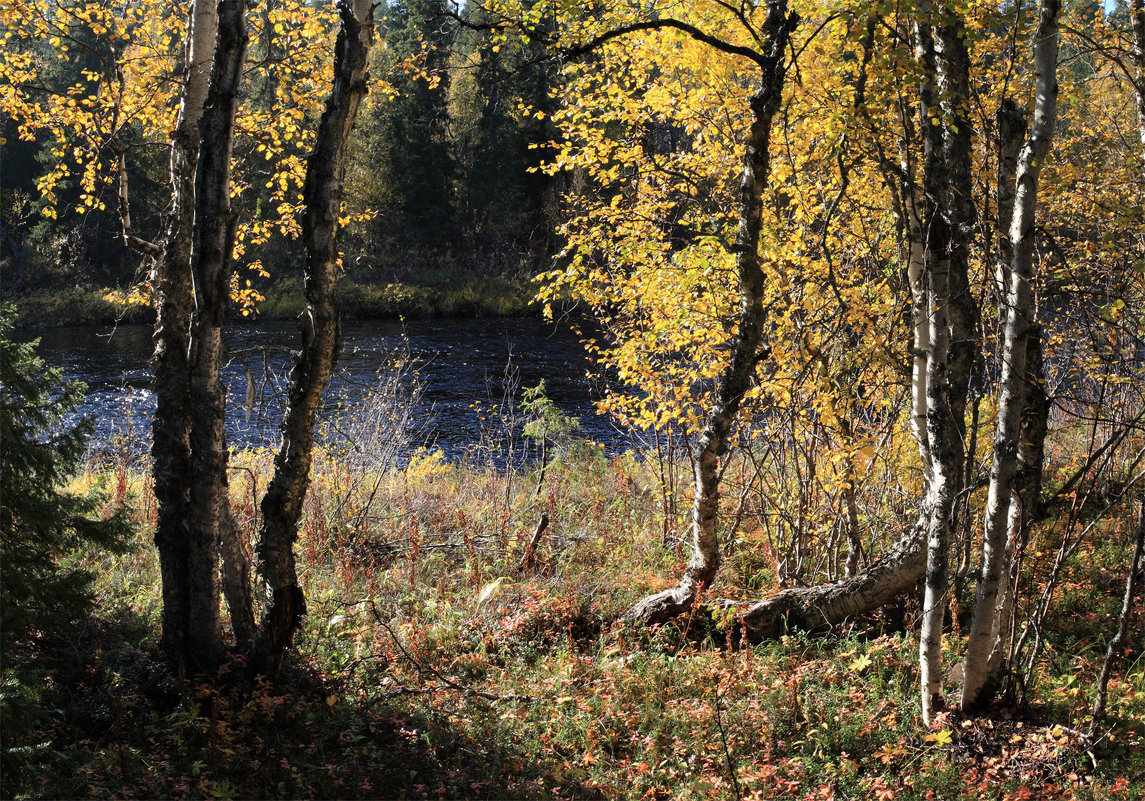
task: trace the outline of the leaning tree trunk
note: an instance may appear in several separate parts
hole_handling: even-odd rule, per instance
[[[235,646],[238,651],[245,651],[251,644],[255,631],[255,626],[252,591],[252,578],[250,562],[243,547],[241,530],[230,509],[226,508],[220,531],[220,553],[222,561],[221,586],[223,595],[227,603]]]
[[[156,408],[152,429],[153,480],[158,509],[155,542],[159,557],[162,586],[162,649],[170,660],[179,667],[210,667],[198,658],[207,654],[209,663],[221,650],[219,627],[197,620],[194,600],[200,589],[191,585],[192,565],[202,557],[201,549],[193,549],[190,525],[193,515],[188,483],[191,472],[190,428],[193,415],[190,403],[190,371],[187,357],[193,307],[193,289],[190,267],[195,205],[195,170],[200,144],[199,122],[206,102],[218,22],[214,0],[196,0],[189,13],[183,83],[175,131],[172,138],[170,164],[172,199],[165,238],[155,259],[152,276],[157,308],[153,363]]]
[[[304,594],[298,582],[293,549],[303,501],[310,479],[315,415],[339,351],[340,331],[334,294],[339,260],[336,239],[341,203],[347,143],[366,89],[368,55],[374,37],[371,0],[340,0],[341,27],[336,44],[334,82],[307,166],[304,193],[303,237],[306,253],[306,286],[307,308],[302,321],[303,347],[291,375],[288,404],[283,423],[283,439],[275,461],[275,472],[262,503],[263,523],[258,549],[259,567],[268,591],[268,605],[253,642],[251,668],[258,674],[275,675],[282,656],[306,611]]]
[[[719,376],[711,409],[692,456],[695,490],[692,518],[693,552],[679,585],[639,601],[625,617],[649,623],[662,622],[689,609],[717,573],[721,559],[717,523],[720,458],[726,452],[742,400],[765,353],[764,334],[766,315],[763,305],[764,279],[759,259],[759,244],[763,207],[762,194],[767,185],[770,160],[770,136],[773,117],[779,109],[785,78],[786,45],[799,20],[795,14],[787,14],[785,1],[769,5],[765,52],[756,61],[761,70],[761,84],[748,100],[752,116],[746,144],[745,162],[738,189],[739,207],[738,228],[734,249],[740,288],[739,319],[732,346],[730,361]]]
[[[1011,497],[1018,465],[1018,443],[1021,432],[1021,415],[1026,402],[1027,343],[1032,323],[1033,231],[1040,169],[1051,146],[1056,123],[1058,20],[1061,0],[1044,0],[1035,34],[1036,100],[1033,126],[1019,158],[1010,240],[1013,244],[1013,260],[1006,295],[1006,321],[1000,397],[992,467],[986,511],[981,571],[978,578],[973,619],[968,640],[961,703],[963,710],[975,706],[983,696],[988,681],[995,677],[989,668],[991,654],[1001,647],[999,604],[1002,579],[1009,574],[1009,553],[1006,547],[1009,531]]]
[[[941,118],[950,122],[931,126],[929,113],[922,116],[927,157],[924,167],[924,197],[919,199],[905,164],[900,172],[904,255],[912,290],[913,358],[911,427],[924,464],[927,489],[916,521],[887,554],[858,575],[825,586],[787,589],[745,609],[741,620],[750,637],[774,637],[789,628],[815,629],[833,625],[876,608],[917,585],[926,574],[928,551],[934,555],[931,610],[944,611],[945,580],[934,569],[943,567],[953,529],[954,503],[962,486],[964,418],[970,369],[975,357],[975,312],[968,281],[968,243],[974,227],[974,210],[970,200],[969,127],[956,100],[968,96],[968,56],[961,42],[959,19],[947,17],[937,28],[941,47],[935,48],[930,27],[921,27],[920,56],[931,80],[922,100],[931,109],[940,95],[948,99]],[[921,18],[930,17],[924,7]]]
[[[970,200],[969,126],[954,98],[966,98],[968,59],[956,20],[950,20],[941,29],[944,45],[938,62],[944,71],[944,94],[951,99],[941,118],[951,121],[930,132],[932,157],[928,164],[926,211],[904,178],[904,252],[915,292],[914,314],[915,366],[912,425],[927,472],[928,494],[921,504],[918,519],[886,555],[858,574],[825,586],[787,589],[742,610],[741,621],[747,635],[755,639],[777,636],[789,628],[814,629],[836,624],[876,608],[917,585],[925,574],[927,537],[935,531],[952,531],[954,503],[962,483],[964,417],[970,369],[976,352],[974,308],[968,281],[968,242],[974,228],[974,210]],[[696,587],[713,576],[720,557],[713,523],[702,515],[715,507],[701,504],[709,500],[700,463],[697,467],[697,502],[693,520],[695,547],[693,558],[679,586],[641,601],[627,616],[652,621],[662,620],[686,609],[695,601]],[[738,339],[735,354],[743,358],[747,343]],[[939,471],[949,478],[939,486],[934,474]],[[934,305],[945,311],[941,319],[931,315]],[[936,288],[934,272],[938,269],[943,274]],[[936,354],[936,341],[946,356]]]

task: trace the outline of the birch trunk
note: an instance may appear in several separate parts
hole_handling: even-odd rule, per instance
[[[243,548],[241,531],[231,511],[228,507],[222,522],[220,547],[222,560],[221,582],[223,595],[227,603],[236,648],[240,651],[247,650],[253,638],[255,627],[252,592],[252,581],[251,566]]]
[[[1041,519],[1044,514],[1044,504],[1042,498],[1044,455],[1044,448],[1052,402],[1046,391],[1046,384],[1042,327],[1035,322],[1027,329],[1026,348],[1026,396],[1018,448],[1018,466],[1013,495],[1018,504],[1019,531],[1026,532],[1031,521]]]
[[[916,190],[910,178],[906,177],[903,182],[903,194],[906,204],[907,227],[906,232],[906,253],[907,275],[912,296],[911,317],[913,338],[911,387],[912,409],[910,421],[911,431],[919,450],[925,480],[928,486],[933,479],[933,465],[926,425],[927,415],[926,371],[930,346],[930,327],[928,321],[930,304],[926,282],[925,255],[926,251],[921,212]]]
[[[924,574],[925,551],[922,545],[930,515],[924,505],[915,523],[884,556],[853,577],[822,586],[787,589],[747,607],[742,613],[740,622],[751,639],[775,638],[790,630],[812,631],[838,624],[882,606],[915,587]]]
[[[192,627],[200,632],[194,639],[206,643],[209,631],[217,638],[220,625],[219,559],[223,525],[230,514],[227,472],[228,457],[225,434],[225,386],[221,379],[221,329],[227,315],[233,227],[230,203],[230,170],[236,98],[241,80],[247,38],[244,0],[222,0],[218,6],[218,29],[207,99],[199,123],[201,140],[195,175],[195,220],[190,261],[194,300],[188,355],[190,404],[193,414],[189,439],[191,448],[190,473],[186,476],[193,515],[189,522],[190,550],[188,577],[190,584]],[[195,656],[208,669],[222,658],[221,643],[210,650],[202,649]]]
[[[746,145],[745,162],[739,185],[738,229],[735,244],[736,270],[740,285],[739,323],[732,344],[731,359],[719,377],[711,409],[692,456],[695,492],[692,516],[693,553],[677,586],[639,601],[625,617],[650,623],[661,622],[688,610],[716,574],[722,560],[717,525],[720,457],[726,452],[740,406],[765,348],[766,314],[763,307],[763,273],[758,259],[763,193],[768,181],[771,125],[780,105],[785,78],[786,45],[799,20],[796,14],[787,14],[785,1],[770,5],[766,27],[766,52],[756,61],[761,70],[760,85],[749,101],[752,117]]]
[[[965,420],[971,372],[979,354],[978,340],[979,314],[969,284],[970,244],[978,235],[977,210],[973,201],[972,123],[967,114],[971,96],[969,76],[970,59],[966,44],[967,34],[963,20],[948,8],[937,30],[939,88],[941,93],[943,150],[946,184],[942,187],[941,206],[950,226],[950,294],[948,312],[950,331],[948,376],[949,409],[946,424],[957,464],[956,493],[961,493],[963,482],[964,443],[966,434]]]
[[[926,75],[919,102],[924,128],[925,166],[924,187],[928,214],[925,261],[928,298],[929,347],[926,374],[927,416],[926,422],[933,472],[924,503],[926,546],[926,564],[922,622],[920,630],[920,683],[923,718],[926,724],[943,705],[941,652],[948,588],[949,557],[955,526],[955,502],[963,485],[965,410],[970,370],[975,353],[973,305],[968,291],[968,242],[975,214],[971,201],[969,124],[962,106],[969,96],[968,58],[961,19],[943,8],[933,15],[928,2],[919,6],[919,22],[916,29],[916,52]],[[947,122],[934,123],[940,117]]]
[[[1043,0],[1033,48],[1037,72],[1035,113],[1032,128],[1019,157],[1013,215],[1010,234],[1014,252],[1006,298],[1006,320],[1000,400],[987,505],[981,567],[976,592],[974,614],[968,641],[961,702],[963,710],[974,707],[983,697],[988,681],[994,678],[989,669],[991,653],[1001,646],[999,604],[1003,576],[1008,574],[1007,536],[1010,530],[1010,506],[1016,472],[1022,413],[1025,403],[1027,340],[1032,322],[1033,232],[1039,173],[1050,148],[1056,122],[1058,25],[1060,0]]]
[[[159,557],[162,586],[162,648],[169,659],[181,669],[196,661],[196,655],[218,653],[221,638],[217,630],[193,626],[191,571],[191,533],[189,523],[193,516],[187,479],[191,472],[190,430],[192,418],[188,356],[193,299],[190,260],[195,201],[195,170],[200,144],[199,124],[207,95],[218,22],[214,0],[195,0],[189,13],[182,91],[170,155],[172,203],[160,252],[153,265],[152,284],[155,290],[157,313],[154,335],[153,371],[156,408],[152,428],[153,480],[157,503],[156,545]]]
[[[347,143],[366,89],[368,57],[373,40],[373,14],[370,0],[341,0],[338,6],[341,24],[335,51],[334,82],[308,163],[303,193],[306,209],[303,219],[307,308],[302,321],[302,350],[292,370],[288,404],[283,423],[283,437],[275,462],[275,472],[262,503],[263,524],[258,548],[259,568],[267,589],[268,605],[252,644],[252,670],[265,676],[277,673],[283,654],[306,611],[304,594],[298,582],[293,549],[303,500],[310,481],[315,415],[340,347],[340,329],[334,293],[340,261],[336,241],[341,203]]]
[[[1045,383],[1041,327],[1035,323],[1027,329],[1025,395],[1017,454],[1017,469],[1012,486],[1010,508],[1007,523],[1007,563],[1003,570],[1003,583],[998,604],[998,636],[1002,639],[992,651],[987,668],[989,674],[1001,676],[1004,668],[1011,660],[1010,648],[1001,646],[1006,642],[1012,642],[1015,606],[1022,555],[1026,546],[1028,530],[1033,521],[1041,518],[1044,512],[1042,497],[1042,479],[1044,460],[1044,448],[1051,402],[1045,391]]]
[[[995,223],[995,239],[996,253],[994,293],[999,325],[1003,327],[1006,316],[1006,295],[1009,287],[1013,248],[1010,232],[1013,215],[1018,156],[1026,135],[1026,121],[1023,111],[1010,97],[1003,99],[996,115],[996,122],[998,131],[996,180],[997,184],[997,217]]]
[[[1042,452],[1048,408],[1044,388],[1039,328],[1032,324],[1026,334],[1027,369],[1022,427],[1017,456],[1018,462],[1007,524],[1007,566],[1003,568],[1004,587],[999,605],[998,630],[1005,638],[1011,629],[1017,582],[1016,572],[1020,567],[1018,553],[1024,546],[1026,532],[1040,502]],[[1007,313],[1007,297],[1014,251],[1010,235],[1016,190],[1018,157],[1027,134],[1027,124],[1023,110],[1009,97],[1003,99],[996,116],[998,135],[998,162],[996,174],[998,205],[995,223],[996,253],[994,298],[998,323],[998,341],[1004,344]],[[966,544],[966,564],[959,576],[969,573],[969,539]],[[994,661],[1001,658],[1001,649],[995,649],[990,670],[995,670]]]

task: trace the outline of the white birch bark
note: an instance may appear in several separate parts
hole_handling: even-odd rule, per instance
[[[1026,123],[1023,111],[1010,97],[1003,99],[996,116],[998,142],[997,153],[998,162],[996,171],[997,185],[997,217],[995,227],[996,256],[994,289],[999,327],[1003,327],[1006,316],[1006,295],[1008,290],[1013,253],[1010,231],[1013,215],[1017,166],[1021,146],[1026,136]]]
[[[970,125],[965,107],[969,93],[969,60],[964,23],[957,10],[945,4],[933,9],[926,3],[920,5],[915,41],[924,76],[920,98],[924,134],[925,156],[924,192],[927,204],[925,260],[930,338],[926,372],[927,431],[934,471],[924,503],[927,539],[925,585],[920,636],[920,687],[924,722],[929,724],[934,713],[942,708],[942,640],[949,585],[949,561],[956,521],[956,501],[963,486],[965,414],[970,372],[976,353],[976,310],[968,283],[969,241],[976,228],[976,211],[972,202]]]
[[[911,386],[912,410],[910,421],[911,431],[919,450],[927,486],[933,479],[933,465],[926,425],[927,415],[926,368],[930,343],[929,311],[930,303],[926,284],[924,235],[918,200],[914,185],[904,181],[903,192],[907,218],[905,253],[908,279],[912,295],[911,318],[914,337]]]
[[[923,505],[924,535],[926,539],[926,576],[919,646],[921,704],[924,724],[928,726],[941,694],[941,662],[942,628],[945,610],[947,525],[940,511],[943,496],[949,493],[947,472],[933,450],[942,443],[945,432],[940,423],[947,406],[944,376],[949,348],[949,328],[945,303],[949,296],[949,261],[946,244],[949,240],[949,229],[940,212],[939,189],[945,183],[940,128],[932,119],[937,106],[937,67],[932,25],[932,9],[929,0],[918,4],[918,16],[915,26],[915,51],[923,72],[920,96],[920,116],[924,134],[925,165],[924,186],[926,203],[924,260],[915,292],[916,304],[920,297],[925,301],[915,331],[922,322],[926,329],[927,347],[923,364],[919,365],[916,357],[915,392],[924,389],[927,412],[923,421],[932,464]]]
[[[995,434],[994,455],[986,510],[982,562],[977,587],[973,620],[968,641],[961,701],[964,710],[977,704],[991,676],[989,668],[991,653],[1000,646],[1000,590],[1009,565],[1007,543],[1012,491],[1016,472],[1021,415],[1025,401],[1027,334],[1032,322],[1033,232],[1039,173],[1052,144],[1056,121],[1057,91],[1058,16],[1061,0],[1043,0],[1034,43],[1034,56],[1037,73],[1035,110],[1032,128],[1019,156],[1010,239],[1013,245],[1013,258],[1006,295],[1006,320],[1000,402]]]

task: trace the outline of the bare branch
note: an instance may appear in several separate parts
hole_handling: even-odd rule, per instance
[[[163,249],[155,243],[142,239],[134,234],[130,213],[128,194],[128,181],[125,149],[117,143],[114,146],[118,162],[117,190],[118,208],[122,230],[122,236],[124,243],[127,247],[151,258],[158,259],[163,255]]]

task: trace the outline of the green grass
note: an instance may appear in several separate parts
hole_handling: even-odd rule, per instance
[[[367,283],[343,277],[338,289],[341,312],[345,319],[393,319],[402,318],[519,316],[536,312],[531,302],[533,289],[526,280],[503,277],[477,277],[467,272],[443,277],[440,283]],[[67,287],[60,289],[40,289],[8,299],[16,305],[19,321],[34,321],[36,326],[112,325],[118,323],[150,323],[154,321],[154,311],[150,306],[118,304],[107,299],[109,289],[96,287]],[[303,311],[305,304],[301,279],[284,279],[264,290],[265,300],[258,304],[258,317],[265,319],[292,319]],[[232,309],[232,319],[240,319],[240,310]]]
[[[820,636],[793,636],[748,647],[728,647],[728,631],[704,615],[650,632],[616,621],[632,601],[671,582],[686,555],[664,541],[651,464],[629,457],[610,459],[592,447],[550,468],[538,497],[533,475],[507,476],[426,456],[381,476],[351,473],[334,454],[318,459],[298,549],[309,612],[280,683],[248,691],[228,680],[196,687],[166,673],[157,654],[158,568],[148,540],[155,508],[143,478],[132,478],[142,525],[138,549],[127,555],[87,557],[100,576],[98,613],[73,640],[44,647],[44,716],[5,736],[4,797],[334,798],[749,798],[764,799],[1141,798],[1145,782],[1145,657],[1139,637],[1122,660],[1111,688],[1110,735],[1098,746],[1096,768],[1069,730],[1084,726],[1126,555],[1118,537],[1098,537],[1069,563],[1029,707],[969,720],[945,715],[931,731],[918,724],[916,632],[858,624]],[[754,574],[771,563],[753,557],[745,535],[738,558],[712,591],[723,597],[754,597],[769,583]],[[543,509],[553,519],[533,575],[517,573],[522,544]],[[258,523],[245,478],[232,486],[236,517],[251,537]],[[237,458],[256,478],[256,491],[265,488],[270,456],[249,452]],[[962,648],[958,633],[951,635],[951,654]]]
[[[346,319],[394,319],[399,318],[512,316],[530,313],[532,292],[527,282],[501,278],[483,278],[461,275],[440,283],[420,284],[394,283],[378,284],[358,283],[346,278],[339,283],[338,295],[341,312]],[[304,309],[305,302],[299,279],[277,282],[266,293],[266,301],[259,304],[259,315],[264,318],[277,319],[294,318]]]

